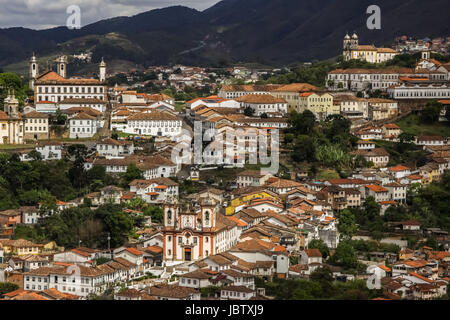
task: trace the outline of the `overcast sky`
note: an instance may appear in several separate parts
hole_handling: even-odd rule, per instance
[[[182,5],[200,10],[204,10],[220,0],[0,0],[0,28],[15,27],[24,27],[36,29],[43,29],[58,26],[65,25],[69,14],[66,13],[67,8],[72,5],[78,5],[81,10],[81,27],[102,19],[120,16],[131,16],[149,10],[176,5]]]

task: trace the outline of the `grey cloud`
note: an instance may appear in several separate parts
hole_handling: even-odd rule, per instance
[[[0,0],[0,28],[15,27],[24,27],[36,29],[42,29],[65,25],[68,15],[66,12],[67,7],[71,5],[78,5],[81,10],[81,22],[82,26],[104,19],[119,16],[131,16],[146,11],[158,8],[162,8],[175,5],[182,5],[200,10],[204,10],[219,1],[217,0]]]

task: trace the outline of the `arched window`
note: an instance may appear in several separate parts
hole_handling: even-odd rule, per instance
[[[172,211],[170,210],[168,210],[167,215],[169,222],[171,221],[172,217]]]
[[[205,220],[208,221],[209,221],[210,217],[209,211],[205,211]]]

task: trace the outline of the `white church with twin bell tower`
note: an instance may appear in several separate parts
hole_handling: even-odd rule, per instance
[[[172,265],[197,260],[226,251],[237,244],[240,236],[236,222],[230,219],[218,212],[218,207],[214,201],[210,199],[204,199],[199,207],[192,207],[186,204],[164,204],[163,231],[163,242],[164,260],[167,265]]]
[[[390,48],[378,48],[373,45],[360,45],[358,37],[356,33],[355,33],[350,37],[348,33],[344,36],[343,45],[343,55],[344,61],[348,61],[352,59],[357,59],[365,61],[372,63],[381,63],[392,59],[399,53],[395,50]]]
[[[56,60],[57,66],[57,73],[50,68],[41,74],[39,74],[39,65],[36,57],[34,53],[30,60],[29,73],[29,86],[34,92],[34,100],[38,111],[47,112],[55,112],[59,105],[64,105],[64,100],[72,100],[89,99],[91,103],[95,100],[102,102],[107,101],[106,78],[106,64],[102,58],[99,67],[98,79],[91,78],[67,77],[67,67],[68,61],[67,56],[61,56]],[[41,109],[38,105],[44,105]]]

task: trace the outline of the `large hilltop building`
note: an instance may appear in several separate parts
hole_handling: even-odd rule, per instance
[[[373,45],[359,45],[359,41],[358,37],[355,32],[351,37],[347,34],[345,35],[343,43],[343,56],[345,61],[353,59],[358,59],[366,61],[372,63],[381,63],[390,60],[395,57],[399,53],[395,50],[390,48],[378,48]]]
[[[103,101],[107,100],[105,83],[106,77],[106,63],[102,60],[99,66],[99,79],[83,78],[67,78],[67,56],[61,56],[57,61],[57,72],[48,70],[39,75],[39,64],[34,54],[30,61],[30,68],[29,72],[30,78],[30,88],[34,90],[34,100],[36,104],[51,104],[56,105],[63,102],[68,99],[95,99]]]

